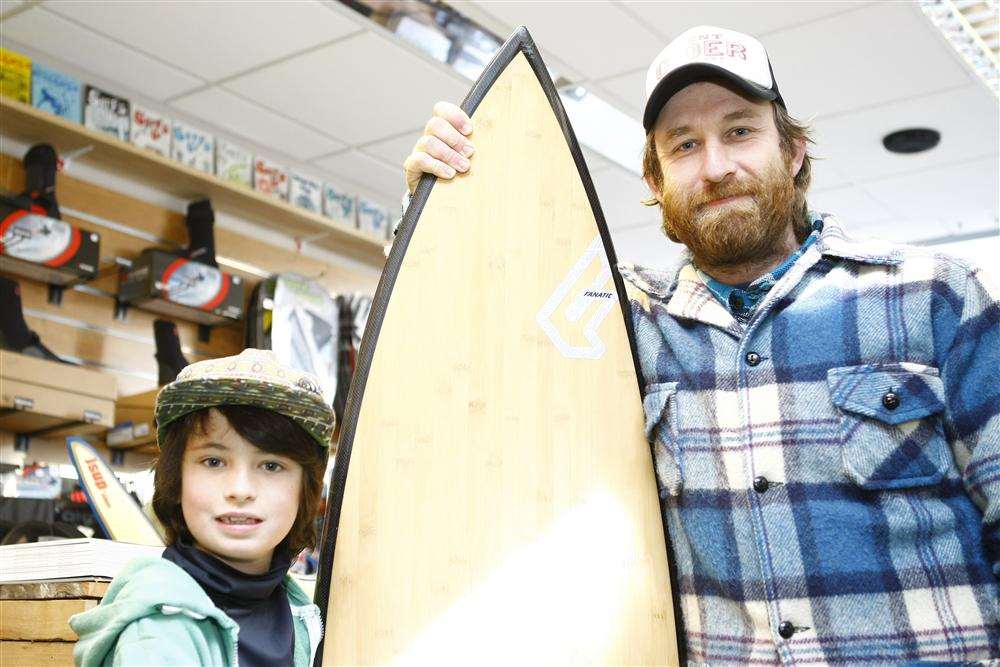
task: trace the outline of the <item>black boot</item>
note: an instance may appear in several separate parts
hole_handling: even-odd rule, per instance
[[[189,238],[189,243],[186,255],[190,259],[210,266],[217,267],[215,255],[214,232],[214,212],[209,199],[204,199],[189,204],[187,212],[186,222]]]
[[[16,281],[0,276],[0,347],[26,355],[63,363],[70,363],[52,352],[41,343],[37,334],[29,329],[24,319],[19,285]]]
[[[36,144],[29,149],[23,159],[26,177],[26,189],[22,196],[28,198],[32,204],[44,208],[46,216],[57,219],[61,219],[55,192],[56,184],[57,153],[50,144]]]
[[[183,355],[176,326],[172,321],[157,319],[154,323],[154,335],[156,347],[156,357],[158,364],[158,383],[161,387],[173,381],[181,370],[189,364]]]

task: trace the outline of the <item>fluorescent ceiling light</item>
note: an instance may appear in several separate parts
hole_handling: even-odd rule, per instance
[[[1000,4],[995,0],[981,0],[977,2],[970,2],[966,0],[919,0],[919,4],[924,14],[933,23],[962,58],[970,69],[981,79],[994,94],[1000,97],[1000,72],[997,55],[990,45],[996,43],[995,35],[1000,17]],[[986,42],[986,37],[990,38],[990,43]]]
[[[560,89],[560,95],[579,142],[636,175],[641,175],[641,156],[645,141],[645,134],[639,122],[579,85]]]

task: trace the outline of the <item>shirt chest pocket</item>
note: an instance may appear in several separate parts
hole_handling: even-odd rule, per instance
[[[661,491],[661,497],[679,495],[681,488],[681,474],[676,435],[676,402],[677,382],[649,384],[644,393],[643,402],[645,417],[645,429],[647,438],[653,447],[654,464]]]
[[[839,433],[841,440],[844,472],[859,486],[866,489],[894,489],[932,485],[940,481],[948,470],[950,453],[943,433],[942,414],[944,407],[943,384],[936,368],[914,364],[869,364],[830,369],[827,377],[831,400],[841,414]]]

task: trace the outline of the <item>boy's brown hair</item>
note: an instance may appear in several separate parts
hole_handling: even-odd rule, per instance
[[[160,453],[155,465],[153,508],[156,515],[165,528],[167,543],[172,544],[181,536],[190,534],[184,521],[181,505],[182,461],[189,438],[197,432],[206,432],[210,409],[217,409],[240,436],[263,451],[287,457],[300,464],[303,470],[301,493],[296,518],[288,534],[275,549],[293,557],[303,549],[314,547],[317,538],[315,520],[319,506],[326,463],[326,450],[319,447],[313,437],[291,419],[279,413],[259,407],[243,405],[219,405],[190,413],[169,424],[163,438],[159,441]]]

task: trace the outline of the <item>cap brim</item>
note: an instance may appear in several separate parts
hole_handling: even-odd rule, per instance
[[[705,63],[693,63],[676,69],[659,82],[648,99],[644,110],[643,121],[644,129],[648,132],[652,129],[663,107],[670,98],[679,91],[690,84],[708,79],[726,79],[747,95],[770,101],[776,100],[783,105],[780,95],[777,90],[762,87],[743,78],[722,67]]]

